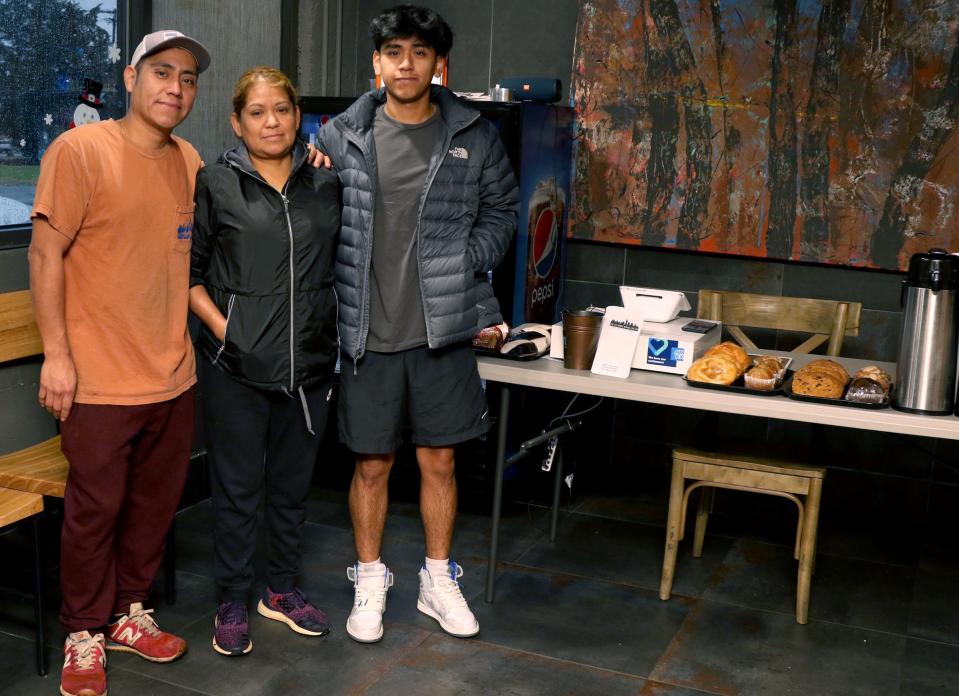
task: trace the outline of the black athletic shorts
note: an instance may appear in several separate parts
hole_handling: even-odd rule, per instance
[[[356,454],[383,454],[394,452],[402,442],[403,429],[410,427],[412,443],[419,446],[448,447],[468,440],[489,431],[488,409],[471,344],[466,343],[435,350],[422,346],[394,353],[367,352],[356,364],[344,354],[341,361],[338,423],[339,439]]]

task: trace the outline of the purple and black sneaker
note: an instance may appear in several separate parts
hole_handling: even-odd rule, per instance
[[[311,604],[299,588],[287,593],[275,593],[267,586],[264,597],[259,601],[257,608],[258,613],[268,618],[286,623],[292,630],[303,635],[314,636],[324,635],[330,631],[330,625],[326,614]]]
[[[244,602],[224,602],[219,604],[217,614],[215,618],[215,631],[212,645],[215,651],[223,655],[232,656],[246,655],[252,651],[253,645],[249,636],[248,611]]]

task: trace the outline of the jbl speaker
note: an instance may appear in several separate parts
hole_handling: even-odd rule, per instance
[[[511,90],[513,99],[517,101],[529,101],[545,103],[554,103],[560,100],[562,92],[561,80],[556,78],[534,77],[508,77],[500,80],[500,86]]]

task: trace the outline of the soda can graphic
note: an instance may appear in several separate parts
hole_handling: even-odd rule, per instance
[[[527,223],[528,255],[526,266],[526,295],[524,305],[525,321],[551,323],[555,320],[555,307],[559,292],[561,266],[560,251],[562,228],[566,202],[565,193],[558,185],[555,178],[551,177],[539,181],[529,201],[529,211]]]

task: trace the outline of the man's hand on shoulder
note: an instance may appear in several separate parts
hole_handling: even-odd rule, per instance
[[[77,375],[74,363],[70,354],[45,357],[40,373],[39,400],[40,405],[62,422],[66,420],[72,408],[77,388]]]
[[[329,156],[319,150],[314,146],[310,144],[307,144],[307,162],[315,168],[323,167],[328,169],[332,169],[332,162]]]

